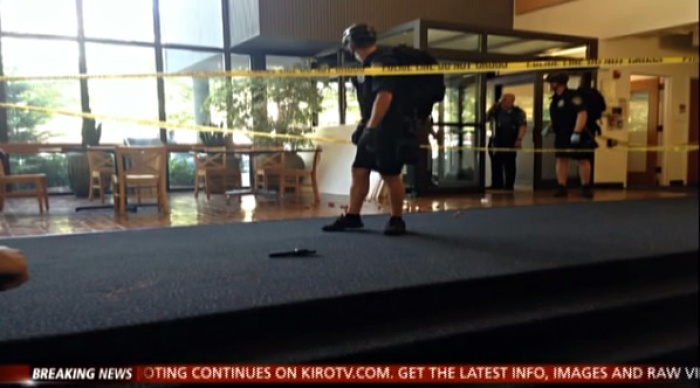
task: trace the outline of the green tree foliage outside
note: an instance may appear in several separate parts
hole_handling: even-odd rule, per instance
[[[175,153],[170,153],[169,163],[170,185],[173,187],[190,187],[194,186],[194,176],[195,172],[193,156],[187,154]]]
[[[180,124],[188,124],[193,123],[195,119],[195,115],[191,107],[191,102],[193,98],[193,93],[191,83],[186,79],[175,78],[167,80],[167,88],[172,91],[166,94],[166,105],[168,108],[168,121]],[[194,184],[194,176],[195,172],[193,156],[185,153],[171,153],[168,160],[169,166],[169,179],[171,187],[192,187]],[[169,141],[173,141],[176,129],[169,129]]]
[[[37,143],[46,142],[50,136],[49,132],[38,130],[37,127],[46,123],[51,115],[42,112],[18,110],[8,110],[9,138],[12,142],[19,143]],[[7,88],[7,98],[9,103],[13,104],[45,107],[56,106],[56,104],[61,98],[61,94],[57,89],[45,84],[39,85],[28,82],[9,82]]]
[[[49,188],[60,189],[59,191],[68,191],[69,182],[68,179],[67,158],[64,154],[50,153],[51,154],[27,155],[11,155],[12,174],[23,174],[42,173],[47,176],[47,184]],[[29,184],[26,188],[33,187]],[[20,189],[25,189],[23,185]]]
[[[11,158],[12,174],[43,173],[47,175],[47,185],[52,188],[68,188],[68,180],[67,163],[65,155],[59,154],[41,154],[39,155],[13,155]],[[51,115],[41,112],[18,110],[8,110],[9,138],[12,143],[43,143],[50,139],[50,133],[37,128],[46,123]],[[60,91],[51,84],[39,84],[28,82],[10,82],[7,86],[7,99],[9,103],[43,107],[56,106],[63,99]]]
[[[226,113],[229,128],[265,133],[271,135],[285,135],[302,136],[312,134],[319,114],[323,107],[324,91],[328,86],[328,81],[302,77],[241,78],[232,78],[229,83],[224,80],[217,80],[213,86],[213,91],[205,106]],[[269,136],[253,136],[253,144],[257,146],[288,146],[293,149],[310,146],[312,141],[304,139],[292,139]],[[227,109],[227,98],[231,104],[231,109]]]

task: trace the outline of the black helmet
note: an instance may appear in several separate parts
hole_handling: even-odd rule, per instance
[[[342,41],[343,48],[348,49],[351,42],[356,47],[361,48],[374,45],[377,41],[377,34],[373,27],[366,24],[354,24],[346,29],[343,34]]]
[[[563,85],[564,85],[568,84],[569,78],[568,74],[564,73],[557,73],[553,74],[549,74],[546,80],[549,83],[555,83]]]

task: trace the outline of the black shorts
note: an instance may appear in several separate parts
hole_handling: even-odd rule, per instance
[[[358,144],[355,158],[352,167],[366,169],[377,172],[383,175],[392,176],[401,175],[404,165],[403,161],[399,158],[399,144],[401,137],[401,133],[396,130],[392,130],[384,128],[376,129],[376,133],[375,152],[369,151],[367,146],[364,142],[367,138],[363,137]]]
[[[594,156],[594,152],[591,152],[596,149],[594,137],[589,131],[585,130],[581,133],[581,139],[579,144],[573,145],[570,139],[574,131],[568,132],[557,132],[555,138],[555,149],[564,149],[568,152],[555,152],[555,158],[562,158],[580,160],[593,160]],[[577,148],[585,152],[573,152],[567,150],[577,150]]]

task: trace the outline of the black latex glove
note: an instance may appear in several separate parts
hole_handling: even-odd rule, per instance
[[[361,124],[358,124],[355,130],[352,134],[351,138],[352,142],[354,145],[358,145],[360,139],[365,129],[365,124],[363,123],[359,123]]]

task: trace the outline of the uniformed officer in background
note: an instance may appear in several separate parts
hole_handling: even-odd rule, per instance
[[[521,148],[523,139],[527,131],[526,115],[524,111],[515,105],[515,95],[509,93],[503,95],[500,101],[492,106],[487,113],[487,120],[494,122],[494,133],[489,142],[490,147],[499,148]],[[516,157],[517,155],[515,151],[502,151],[496,150],[489,153],[491,159],[492,177],[492,182],[491,189],[495,189],[513,191],[516,174]]]
[[[323,231],[334,232],[362,228],[363,224],[360,217],[361,209],[369,191],[370,175],[371,171],[378,171],[388,188],[391,206],[391,217],[384,231],[386,235],[396,236],[406,234],[406,226],[402,217],[405,194],[405,188],[402,178],[404,163],[399,156],[398,145],[404,134],[406,121],[404,96],[399,92],[398,77],[386,76],[359,76],[352,81],[356,88],[362,117],[362,121],[352,136],[352,141],[357,147],[356,156],[352,166],[352,179],[349,210],[334,222],[323,227]],[[373,28],[365,24],[357,24],[346,29],[343,35],[343,47],[352,54],[364,67],[385,66],[394,66],[399,63],[388,51],[380,50],[377,45],[377,33]]]
[[[556,152],[556,170],[558,186],[554,197],[564,197],[568,195],[567,186],[570,159],[577,160],[579,165],[579,175],[583,190],[583,197],[593,198],[593,191],[591,185],[591,162],[594,155],[592,151],[595,147],[594,136],[587,127],[588,118],[584,99],[575,91],[568,89],[567,85],[569,78],[566,72],[548,75],[547,80],[553,93],[550,105],[550,113],[551,121],[550,126],[544,132],[545,136],[553,130],[555,137],[555,148],[572,150],[579,149],[583,152]]]

